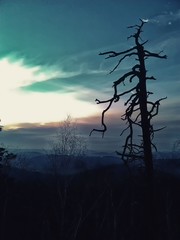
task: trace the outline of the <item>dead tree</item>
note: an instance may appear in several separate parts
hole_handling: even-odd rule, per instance
[[[124,105],[127,107],[123,116],[122,115],[122,120],[126,121],[127,127],[122,131],[121,136],[124,132],[128,131],[128,132],[122,152],[117,152],[121,157],[124,162],[128,163],[132,161],[141,159],[143,160],[147,176],[150,179],[153,175],[153,166],[152,147],[156,150],[156,146],[152,142],[154,135],[154,133],[162,129],[154,129],[153,125],[151,120],[159,113],[159,106],[161,101],[167,97],[162,98],[154,102],[148,99],[152,93],[147,90],[147,81],[156,80],[154,76],[147,76],[147,72],[145,62],[150,58],[156,58],[165,59],[168,57],[165,55],[161,55],[162,52],[156,53],[148,51],[144,47],[148,41],[142,41],[141,36],[142,30],[144,25],[146,21],[140,19],[140,24],[128,27],[128,28],[135,29],[135,33],[127,38],[129,39],[133,38],[135,43],[134,47],[124,51],[119,52],[111,51],[103,52],[98,55],[105,55],[107,60],[109,58],[121,57],[116,65],[110,72],[110,74],[114,72],[119,66],[124,59],[135,56],[136,63],[129,72],[126,73],[113,83],[113,88],[114,92],[112,97],[108,99],[103,101],[96,99],[97,104],[107,104],[107,106],[102,113],[101,123],[103,128],[101,129],[93,129],[90,134],[95,131],[101,132],[103,136],[107,129],[105,121],[105,115],[110,108],[111,108],[112,104],[118,102],[122,96],[126,95],[130,95],[130,96]],[[123,92],[119,93],[118,88],[121,85],[126,83],[128,81],[134,83],[133,87]],[[139,127],[141,132],[140,137],[140,142],[138,143],[134,136],[134,130]]]

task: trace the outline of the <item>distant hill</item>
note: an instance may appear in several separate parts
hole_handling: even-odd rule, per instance
[[[10,163],[10,167],[16,169],[14,168],[32,172],[36,172],[52,174],[75,174],[84,171],[95,169],[113,166],[116,168],[122,167],[123,163],[119,157],[113,156],[86,156],[79,158],[74,158],[66,156],[60,155],[59,156],[51,154],[47,154],[39,151],[31,151],[22,151],[17,154],[17,158]],[[155,169],[165,172],[171,173],[174,175],[180,176],[180,156],[179,152],[158,152],[154,154],[154,163]],[[131,166],[131,167],[135,167],[135,164]]]
[[[43,153],[36,151],[27,151],[23,152],[17,153],[17,158],[10,163],[11,167],[14,167],[31,171],[43,172],[47,172],[49,173],[56,170],[60,172],[61,173],[67,173],[78,172],[84,170],[92,169],[110,165],[115,164],[122,164],[122,162],[118,157],[112,156],[84,156],[79,158],[75,157],[75,158],[67,156],[61,155],[57,156],[57,155]]]

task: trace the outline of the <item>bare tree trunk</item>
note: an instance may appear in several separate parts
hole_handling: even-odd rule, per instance
[[[143,141],[144,157],[144,161],[146,173],[146,178],[145,201],[145,228],[147,239],[152,240],[154,239],[154,197],[153,176],[153,162],[152,151],[151,142],[150,121],[148,118],[147,99],[148,93],[147,95],[146,76],[145,59],[144,52],[144,47],[141,45],[137,44],[137,48],[140,65],[139,86],[140,89],[139,94],[139,102],[141,115],[142,137]]]
[[[147,178],[151,183],[153,176],[153,161],[151,143],[150,122],[148,118],[147,100],[147,96],[146,77],[146,72],[144,56],[144,47],[141,45],[137,43],[137,48],[140,65],[139,87],[140,88],[139,95],[139,100],[141,116],[142,134],[143,140],[144,156],[144,160]]]

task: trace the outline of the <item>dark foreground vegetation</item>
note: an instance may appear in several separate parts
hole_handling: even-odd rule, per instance
[[[54,240],[58,239],[67,240],[90,240],[94,239],[113,240],[143,240],[148,239],[146,228],[146,194],[146,185],[142,173],[137,173],[133,176],[129,174],[127,169],[119,166],[110,166],[99,169],[86,171],[72,176],[53,176],[36,173],[23,172],[22,170],[17,170],[18,180],[6,176],[1,173],[0,190],[0,240],[16,239],[21,240]],[[178,178],[164,173],[155,173],[154,188],[153,215],[153,227],[154,239],[161,240],[180,240],[180,182]]]

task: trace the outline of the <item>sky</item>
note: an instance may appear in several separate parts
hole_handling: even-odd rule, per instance
[[[154,92],[154,99],[168,96],[166,100],[161,103],[159,115],[154,122],[159,126],[167,126],[164,130],[156,134],[155,141],[160,152],[166,150],[171,151],[175,141],[180,139],[180,100],[179,96],[180,88],[180,50],[179,46],[180,38],[180,1],[155,0],[147,1],[139,0],[135,1],[131,0],[122,1],[114,0],[32,0],[0,0],[0,113],[1,123],[4,127],[0,135],[0,142],[12,148],[19,148],[40,149],[45,148],[56,130],[59,122],[65,119],[68,114],[76,120],[80,133],[87,139],[89,150],[103,152],[113,152],[123,144],[123,140],[120,136],[121,130],[125,127],[120,118],[124,110],[123,104],[126,98],[122,98],[120,102],[114,105],[107,115],[108,130],[103,140],[100,133],[95,133],[89,138],[89,132],[94,128],[100,128],[101,113],[105,106],[95,104],[95,98],[104,100],[112,96],[112,89],[113,81],[117,80],[120,75],[131,69],[133,61],[129,59],[123,62],[117,70],[110,75],[109,71],[114,67],[118,59],[105,59],[104,56],[98,56],[99,52],[112,50],[117,51],[123,51],[133,46],[132,39],[127,40],[128,36],[132,34],[132,29],[126,28],[130,25],[139,24],[139,18],[148,20],[144,27],[143,40],[150,40],[145,47],[154,52],[163,51],[168,56],[167,60],[161,59],[150,60],[147,64],[148,73],[155,76],[158,80],[148,83],[148,88]]]

